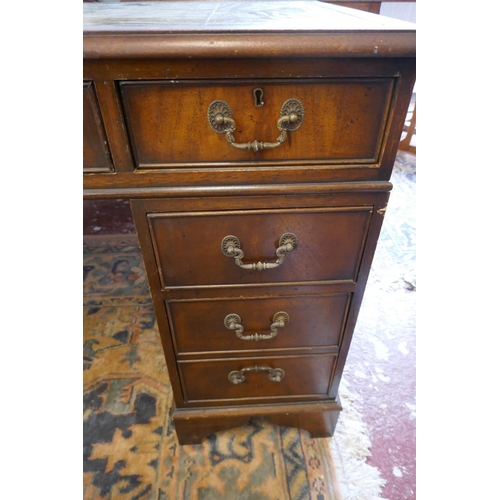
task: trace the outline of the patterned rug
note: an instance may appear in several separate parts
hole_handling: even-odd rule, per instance
[[[210,436],[200,445],[179,447],[170,417],[172,395],[137,237],[133,234],[116,236],[90,236],[84,238],[84,363],[84,500],[303,500],[377,499],[384,483],[377,469],[366,464],[371,444],[361,416],[355,407],[357,395],[348,390],[344,377],[341,392],[344,410],[341,414],[334,439],[310,439],[307,432],[253,421],[244,427]],[[393,191],[369,280],[371,288],[413,289],[417,286],[414,269],[415,255],[415,216],[405,200],[415,192],[415,157],[398,155],[392,180],[398,188]]]
[[[172,393],[146,279],[144,267],[136,236],[88,236],[84,241],[84,500],[212,500],[232,500],[339,499],[328,439],[310,439],[307,432],[253,421],[244,427],[211,436],[200,445],[180,447],[169,416],[172,400]]]

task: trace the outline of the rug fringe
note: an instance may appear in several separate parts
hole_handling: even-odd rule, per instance
[[[366,459],[371,455],[370,450],[371,444],[366,425],[362,419],[361,413],[356,410],[355,406],[359,399],[349,388],[349,383],[343,378],[339,390],[343,410],[340,415],[333,438],[328,442],[333,459],[340,493],[342,500],[387,500],[380,496],[386,481],[382,478],[378,469],[366,463]]]

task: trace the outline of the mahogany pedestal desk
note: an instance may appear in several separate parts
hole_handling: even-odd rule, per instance
[[[180,443],[197,443],[211,433],[246,424],[251,417],[264,418],[275,424],[307,429],[313,437],[332,436],[341,407],[338,388],[391,189],[389,181],[415,78],[415,26],[410,24],[317,1],[179,2],[84,4],[84,115],[84,197],[130,199],[175,400],[173,418]]]

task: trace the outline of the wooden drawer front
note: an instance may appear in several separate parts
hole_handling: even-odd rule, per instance
[[[178,286],[228,285],[291,282],[312,282],[330,280],[356,280],[359,265],[371,217],[372,206],[334,208],[191,213],[147,214],[163,288]],[[226,256],[221,250],[221,242],[227,235],[234,235],[239,239],[244,253],[243,263],[272,262],[277,260],[276,253],[281,235],[292,232],[298,239],[298,249],[285,254],[284,261],[279,267],[262,271],[243,269],[237,265],[234,258]]]
[[[304,356],[265,358],[248,358],[187,362],[178,362],[186,401],[223,400],[234,400],[238,399],[243,403],[247,399],[284,397],[289,396],[327,396],[331,376],[336,359],[336,355],[318,355],[314,356]],[[274,369],[282,369],[285,375],[280,382],[270,381],[268,372],[244,372],[245,381],[236,385],[229,380],[229,374],[234,371],[239,371],[255,366],[268,367]]]
[[[83,166],[84,172],[108,172],[113,170],[112,164],[100,113],[94,88],[91,82],[83,82]]]
[[[382,134],[385,128],[393,85],[392,79],[344,79],[292,82],[261,81],[257,83],[168,81],[164,82],[121,82],[121,92],[137,168],[154,168],[184,166],[196,163],[197,167],[238,162],[267,162],[288,164],[321,163],[374,163],[378,160]],[[220,134],[213,131],[207,119],[207,111],[212,101],[221,100],[227,103],[236,123],[235,142],[246,143],[254,141],[275,142],[279,134],[277,126],[283,104],[290,99],[298,99],[304,107],[304,119],[299,129],[288,133],[288,142],[275,149],[261,151],[239,150],[229,144],[224,133]],[[258,88],[262,89],[264,106],[256,108],[253,90]]]
[[[167,306],[173,327],[176,347],[179,353],[215,351],[221,352],[238,350],[311,347],[317,346],[338,347],[349,302],[350,295],[346,294],[292,297],[266,298],[230,300],[203,300],[170,302]],[[258,334],[267,336],[277,332],[275,337],[256,340],[238,338],[236,330],[226,327],[225,319],[229,316],[226,324],[230,326],[234,313],[240,317],[243,330],[240,334],[246,337]],[[285,326],[270,328],[275,318],[283,318],[282,312],[286,313]]]

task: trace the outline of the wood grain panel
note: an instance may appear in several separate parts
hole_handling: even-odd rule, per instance
[[[314,356],[298,356],[267,358],[246,358],[188,362],[184,361],[178,363],[185,393],[186,401],[221,400],[237,400],[242,404],[249,399],[294,396],[327,396],[330,378],[336,359],[336,355],[316,355]],[[268,372],[255,373],[245,373],[245,382],[235,385],[229,380],[228,376],[231,371],[236,371],[256,365],[283,369],[286,375],[279,383],[269,380]]]
[[[113,168],[102,121],[101,115],[97,101],[95,90],[92,82],[83,82],[83,168],[84,172],[112,172]]]
[[[116,86],[114,81],[95,81],[94,83],[103,115],[104,126],[109,140],[109,144],[115,169],[118,173],[134,171],[134,166],[126,132],[124,120],[122,114],[120,101],[118,97]]]
[[[163,82],[121,82],[121,90],[129,133],[133,147],[136,165],[140,169],[162,168],[198,164],[208,165],[251,162],[297,164],[310,160],[320,161],[324,163],[361,162],[377,163],[382,135],[385,128],[394,79],[376,79],[333,79],[328,81],[308,80],[295,81],[213,82],[206,81],[188,82],[175,80]],[[246,143],[255,140],[273,143],[280,134],[276,126],[283,103],[292,98],[300,100],[305,110],[304,122],[297,131],[288,133],[288,142],[275,149],[255,152],[237,150],[228,143],[224,134],[218,134],[210,128],[207,118],[208,107],[213,101],[223,100],[230,106],[237,128],[234,134],[236,142]],[[256,107],[253,92],[256,87],[263,89],[263,107]]]
[[[332,0],[320,0],[326,3],[330,3],[336,5],[356,9],[363,11],[379,14],[380,13],[381,1],[373,1],[351,0],[340,1]]]
[[[85,80],[107,80],[112,79],[118,81],[130,80],[135,81],[162,80],[166,81],[180,79],[187,80],[196,78],[201,79],[271,79],[279,75],[285,75],[287,79],[306,78],[350,78],[397,77],[401,74],[398,63],[401,59],[389,58],[336,58],[332,57],[322,58],[311,57],[296,59],[281,57],[268,58],[256,57],[243,59],[239,58],[212,59],[208,62],[190,57],[189,59],[139,59],[127,58],[110,65],[109,60],[91,59],[84,59],[83,68]],[[137,67],[141,69],[138,74]]]
[[[215,352],[255,349],[297,348],[315,346],[338,347],[349,303],[350,293],[322,296],[275,297],[255,299],[184,301],[177,301],[166,304],[173,327],[173,333],[178,353],[210,351]],[[284,310],[290,318],[284,328],[279,328],[275,338],[257,341],[244,340],[237,337],[234,330],[230,330],[225,327],[224,320],[227,314],[239,314],[244,330],[243,335],[251,335],[255,333],[269,334],[274,314]]]
[[[307,430],[311,438],[318,437],[330,437],[334,431],[339,415],[342,410],[339,397],[334,400],[322,400],[302,402],[284,402],[279,405],[274,404],[266,405],[262,404],[247,406],[228,405],[224,406],[210,406],[206,404],[201,408],[176,407],[172,415],[180,445],[200,443],[202,439],[212,433],[246,425],[250,419],[255,418],[263,419],[275,425],[287,427],[295,427]]]
[[[176,213],[165,214],[151,213],[148,217],[162,288],[185,286],[228,285],[258,283],[304,282],[338,280],[356,280],[359,265],[372,212],[371,207],[355,207],[285,210],[267,210],[224,212]],[[297,250],[286,254],[283,264],[276,268],[262,271],[241,269],[233,258],[225,256],[221,250],[221,241],[229,234],[239,238],[244,255],[243,263],[275,261],[281,235],[288,232],[294,233],[298,239]]]

